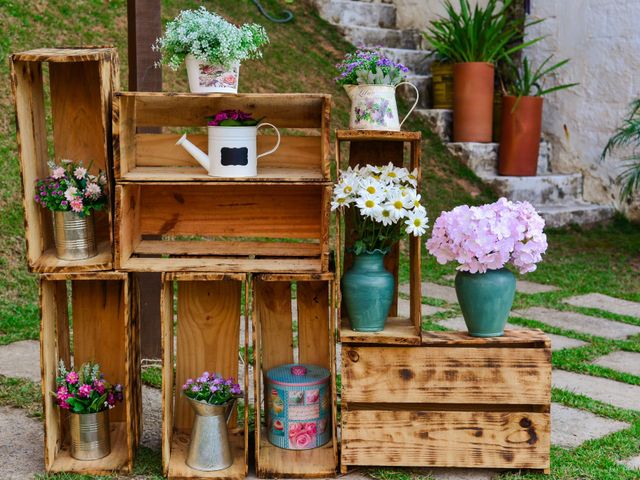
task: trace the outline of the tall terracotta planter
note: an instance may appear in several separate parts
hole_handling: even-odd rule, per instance
[[[492,129],[494,82],[494,67],[491,63],[479,62],[454,64],[454,91],[453,136],[454,142],[481,142],[486,143],[492,141]]]
[[[503,96],[501,139],[499,153],[499,174],[513,176],[536,176],[540,144],[542,119],[543,97],[520,97],[519,102],[516,96]]]

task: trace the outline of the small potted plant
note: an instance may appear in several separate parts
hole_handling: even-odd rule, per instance
[[[106,175],[101,171],[96,175],[91,175],[81,162],[73,162],[69,160],[63,160],[60,165],[50,162],[51,173],[48,177],[36,181],[36,191],[34,199],[37,203],[53,212],[54,229],[54,238],[57,257],[64,260],[80,260],[92,257],[97,254],[95,235],[94,217],[93,212],[101,210],[107,203],[106,187],[107,183]]]
[[[510,78],[505,87],[502,103],[501,138],[499,150],[499,171],[500,175],[523,176],[536,176],[537,168],[542,125],[543,96],[553,92],[575,86],[578,83],[563,84],[545,88],[544,83],[545,78],[569,62],[569,59],[550,65],[551,55],[535,69],[528,59],[524,57],[520,68],[512,65]]]
[[[257,175],[257,159],[273,153],[278,149],[280,142],[280,132],[274,125],[264,122],[260,124],[261,118],[255,119],[252,114],[237,110],[223,110],[208,118],[208,156],[187,139],[186,133],[178,140],[177,145],[181,146],[197,160],[207,171],[210,176],[221,177],[251,177]],[[257,155],[257,133],[258,129],[265,126],[271,127],[276,131],[277,139],[276,144],[271,150]]]
[[[188,379],[182,387],[182,393],[188,400],[195,413],[190,442],[186,463],[191,468],[202,471],[213,471],[226,469],[233,464],[233,457],[228,438],[227,422],[242,391],[238,383],[232,378],[225,379],[219,375],[206,372],[196,379]]]
[[[84,364],[77,370],[67,370],[63,361],[61,361],[56,382],[57,390],[53,394],[59,407],[69,412],[71,456],[79,460],[94,460],[108,456],[111,450],[110,439],[109,410],[119,402],[123,400],[123,390],[121,384],[111,385],[105,380],[98,364],[89,362]]]
[[[408,70],[404,65],[397,63],[386,57],[377,49],[360,49],[355,52],[347,54],[343,62],[335,65],[340,73],[336,80],[339,85],[343,85],[351,101],[350,120],[350,128],[360,130],[386,130],[399,131],[401,126],[416,106],[418,102],[419,93],[415,85],[405,81],[405,75]],[[400,123],[399,119],[395,94],[397,87],[404,84],[412,86],[416,93],[416,99],[409,112]]]
[[[395,167],[391,163],[383,167],[372,166],[358,167],[341,172],[332,194],[332,209],[351,214],[351,224],[355,240],[351,248],[354,255],[353,267],[345,273],[342,280],[343,297],[353,330],[371,332],[382,331],[392,303],[395,289],[395,278],[384,268],[384,257],[399,240],[406,235],[420,236],[425,233],[427,226],[427,211],[420,203],[421,195],[416,191],[417,183],[415,173],[410,173],[407,169]]]
[[[457,297],[470,335],[480,337],[502,336],[514,298],[516,282],[514,274],[504,266],[511,264],[522,274],[533,271],[547,248],[547,239],[543,232],[544,221],[529,202],[512,202],[501,197],[497,202],[476,207],[460,206],[440,215],[434,224],[432,236],[426,243],[428,250],[441,265],[453,261],[459,264],[455,282]]]
[[[237,94],[240,65],[242,61],[261,57],[261,49],[269,40],[264,28],[257,24],[234,25],[215,13],[211,13],[202,6],[198,9],[181,11],[178,16],[167,24],[164,35],[156,40],[153,49],[162,53],[162,62],[176,71],[184,61],[187,68],[190,90],[195,93],[226,92]]]

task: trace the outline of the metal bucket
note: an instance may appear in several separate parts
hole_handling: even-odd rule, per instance
[[[78,460],[96,460],[108,456],[111,450],[110,440],[109,409],[101,412],[90,414],[70,414],[71,456]]]
[[[234,463],[228,437],[227,422],[230,417],[235,405],[235,399],[221,405],[213,405],[187,398],[195,413],[190,442],[186,463],[192,469],[203,471],[213,471],[226,469]]]
[[[63,260],[80,260],[89,258],[95,256],[97,253],[95,237],[94,214],[82,217],[76,213],[71,211],[54,211],[54,236],[57,257]]]

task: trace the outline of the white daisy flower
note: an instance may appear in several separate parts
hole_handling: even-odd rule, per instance
[[[362,193],[360,194],[366,194],[375,196],[380,197],[384,192],[384,184],[377,180],[373,178],[367,178],[360,182],[359,188]]]
[[[69,202],[73,200],[76,197],[77,193],[77,188],[75,187],[68,187],[64,193],[65,197]]]
[[[391,210],[393,215],[394,219],[399,219],[406,216],[407,210],[406,202],[406,198],[402,196],[402,192],[398,191],[394,192],[392,196],[390,196],[387,204]]]
[[[406,228],[406,233],[416,236],[421,236],[426,232],[428,219],[425,211],[416,211],[408,212],[405,222]]]
[[[356,200],[356,204],[360,210],[360,213],[365,216],[375,217],[378,213],[381,208],[380,202],[378,197],[374,195],[364,195]]]
[[[381,223],[385,226],[391,225],[391,224],[395,223],[396,219],[394,219],[393,214],[391,210],[388,206],[383,206],[374,218],[375,221]]]
[[[418,172],[416,168],[411,172],[407,171],[407,175],[406,179],[415,189],[417,186]]]
[[[334,197],[331,202],[331,209],[332,211],[342,207],[348,206],[350,204],[354,202],[354,200],[352,197],[344,196],[334,196]]]

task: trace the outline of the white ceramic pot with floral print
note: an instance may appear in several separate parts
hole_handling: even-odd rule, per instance
[[[217,65],[212,65],[197,59],[192,55],[188,54],[185,60],[188,75],[190,90],[193,93],[237,93],[238,87],[240,62],[235,62],[228,67]]]
[[[386,85],[343,85],[351,101],[350,122],[350,128],[357,130],[376,130],[399,131],[403,123],[416,107],[419,99],[419,92],[415,85],[408,82],[401,82],[394,86]],[[404,84],[409,85],[416,91],[416,99],[410,110],[400,123],[399,119],[395,94],[397,87]]]

